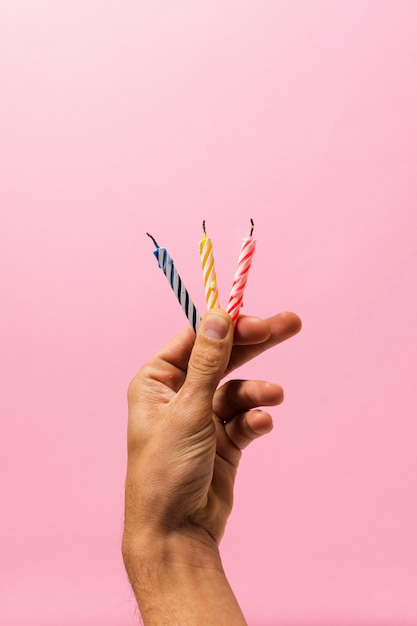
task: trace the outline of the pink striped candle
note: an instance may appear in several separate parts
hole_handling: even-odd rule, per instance
[[[243,239],[241,249],[230,295],[227,310],[232,319],[234,324],[236,324],[240,309],[243,305],[243,296],[256,245],[256,241],[253,237],[254,223],[251,218],[251,229],[249,237]]]

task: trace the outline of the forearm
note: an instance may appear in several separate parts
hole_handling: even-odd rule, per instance
[[[246,622],[224,572],[217,547],[210,539],[201,541],[191,536],[178,533],[166,533],[157,537],[153,533],[145,539],[142,534],[140,539],[126,533],[123,540],[123,554],[128,575],[134,591],[145,626],[213,626],[245,626]]]

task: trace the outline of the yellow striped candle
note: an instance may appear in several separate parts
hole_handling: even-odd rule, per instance
[[[208,309],[219,307],[219,296],[218,292],[214,261],[212,241],[207,237],[205,225],[205,219],[203,222],[203,228],[204,234],[203,238],[199,243],[200,254],[204,285],[207,305]]]

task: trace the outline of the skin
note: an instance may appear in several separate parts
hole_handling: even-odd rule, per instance
[[[129,386],[128,457],[125,502],[125,521],[122,550],[127,572],[146,626],[182,625],[240,625],[246,622],[224,574],[218,549],[233,502],[233,490],[236,473],[243,449],[254,440],[272,429],[272,419],[269,413],[261,408],[281,404],[284,392],[278,384],[254,380],[233,380],[219,385],[222,378],[243,364],[297,333],[301,327],[300,319],[293,313],[281,313],[265,320],[244,316],[240,317],[235,329],[228,314],[219,308],[205,314],[197,336],[189,327],[183,330],[141,368]]]

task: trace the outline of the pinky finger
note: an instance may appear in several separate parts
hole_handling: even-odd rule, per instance
[[[269,433],[273,427],[272,418],[270,414],[260,409],[254,409],[235,416],[231,421],[225,424],[225,430],[228,437],[239,450],[243,450],[254,440],[265,434]]]

